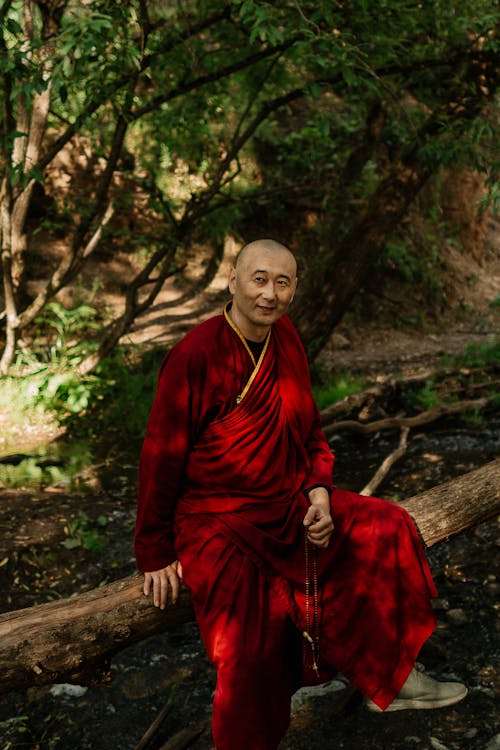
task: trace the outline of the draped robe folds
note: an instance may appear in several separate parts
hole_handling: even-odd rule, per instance
[[[301,633],[311,627],[312,609],[318,604],[319,626],[319,680],[329,679],[338,671],[382,708],[387,707],[402,686],[435,622],[430,599],[437,594],[414,526],[406,511],[392,503],[331,487],[333,457],[322,432],[318,413],[312,398],[306,356],[296,333],[286,315],[273,325],[268,349],[251,385],[240,404],[236,403],[255,367],[240,337],[220,315],[196,327],[168,356],[162,370],[141,457],[136,552],[139,570],[156,570],[179,558],[191,595],[202,638],[218,674],[213,710],[213,731],[217,750],[274,750],[288,727],[290,696],[298,686],[315,681],[310,650]],[[317,559],[318,599],[306,594],[305,535],[302,521],[309,505],[306,489],[320,485],[330,489],[334,532],[327,550],[308,550]]]

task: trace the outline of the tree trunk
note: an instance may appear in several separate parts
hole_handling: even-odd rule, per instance
[[[498,88],[499,72],[497,63],[488,59],[481,65],[472,60],[466,75],[466,80],[477,80],[477,95],[472,96],[458,85],[454,93],[450,90],[448,99],[432,113],[416,135],[414,143],[395,155],[352,231],[339,243],[332,242],[332,250],[321,270],[321,283],[315,277],[306,289],[308,303],[300,307],[300,313],[294,317],[304,340],[308,342],[307,350],[311,359],[318,355],[347,310],[353,298],[368,277],[384,249],[387,242],[412,203],[439,165],[439,161],[431,162],[429,158],[422,158],[419,145],[431,140],[442,149],[446,149],[447,144],[453,137],[453,127],[445,132],[444,123],[450,126],[461,124],[465,126],[479,114],[493,98]],[[334,217],[334,226],[329,227],[329,235],[335,238],[338,218]],[[481,87],[480,78],[488,81],[488,85]]]
[[[320,289],[318,289],[318,280],[314,279],[315,289],[314,294],[309,294],[300,316],[296,321],[303,340],[307,342],[308,355],[312,359],[317,356],[348,309],[354,297],[362,287],[384,249],[388,239],[394,231],[430,175],[430,170],[426,169],[418,170],[401,165],[399,173],[393,170],[389,175],[378,187],[364,215],[354,229],[336,250],[324,269]]]
[[[183,587],[178,603],[162,612],[151,605],[151,599],[142,595],[142,575],[136,574],[67,600],[54,602],[27,609],[10,612],[0,616],[0,692],[63,681],[93,684],[108,678],[110,658],[121,649],[156,633],[168,630],[193,618],[188,591]],[[498,478],[500,458],[481,468],[411,498],[403,504],[413,517],[428,547],[492,516],[500,509]]]

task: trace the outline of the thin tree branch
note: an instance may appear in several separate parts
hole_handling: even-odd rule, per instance
[[[354,420],[345,420],[324,426],[324,432],[328,436],[334,433],[345,429],[367,435],[383,430],[407,427],[409,428],[421,426],[428,424],[444,416],[450,416],[462,413],[466,411],[481,410],[485,408],[492,400],[488,397],[472,400],[466,400],[446,405],[439,405],[418,414],[412,417],[389,417],[367,423],[358,422]]]
[[[198,217],[202,214],[208,213],[212,210],[209,205],[211,200],[219,191],[222,185],[227,183],[225,175],[231,164],[240,152],[243,146],[250,138],[261,124],[272,113],[284,106],[304,96],[306,91],[302,88],[297,88],[284,95],[264,103],[258,112],[242,133],[234,137],[226,155],[220,164],[214,176],[211,184],[202,192],[194,196],[189,203],[180,222],[181,227],[192,222],[194,216]]]
[[[396,461],[400,459],[406,452],[407,448],[407,440],[410,428],[402,426],[398,448],[385,458],[375,474],[360,492],[361,495],[368,496],[373,495],[374,493],[385,478]]]
[[[139,69],[133,68],[123,74],[109,85],[102,88],[98,97],[90,101],[80,113],[72,124],[53,143],[40,163],[40,169],[45,168],[78,131],[83,123],[102,106],[108,102],[110,97],[129,84],[131,79],[147,71],[157,58],[174,50],[176,46],[186,41],[191,37],[205,30],[214,24],[231,15],[227,7],[224,11],[218,12],[194,25],[187,31],[178,33],[174,38],[170,38],[153,53],[143,56]],[[154,24],[150,30],[155,29]]]
[[[148,104],[138,108],[132,113],[132,117],[135,121],[150,111],[158,109],[161,105],[211,83],[221,80],[254,64],[277,54],[280,54],[291,47],[298,41],[303,38],[298,35],[288,41],[279,45],[272,47],[268,47],[255,53],[250,54],[237,62],[224,66],[210,73],[207,73],[196,78],[189,82],[186,82],[176,87],[170,91],[152,98]]]
[[[99,223],[94,233],[81,253],[81,259],[87,259],[92,254],[100,242],[104,228],[108,224],[114,213],[114,208],[111,202],[109,203],[100,222]]]

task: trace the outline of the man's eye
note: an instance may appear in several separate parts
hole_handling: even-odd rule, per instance
[[[289,285],[289,283],[285,280],[279,280],[278,283],[278,285],[285,287],[288,287]]]
[[[254,278],[257,283],[261,283],[265,282],[265,281],[264,277],[259,276]]]

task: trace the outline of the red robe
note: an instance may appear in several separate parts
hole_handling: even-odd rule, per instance
[[[421,646],[436,625],[429,598],[436,593],[417,534],[408,513],[393,503],[334,489],[331,502],[335,528],[328,550],[309,550],[307,571],[303,519],[308,507],[307,489],[320,484],[331,489],[333,457],[320,427],[319,415],[313,401],[306,358],[296,332],[286,315],[273,325],[269,345],[257,374],[241,403],[236,404],[255,367],[242,339],[222,315],[197,326],[171,352],[164,362],[141,456],[136,551],[139,570],[156,570],[179,558],[205,646],[218,671],[213,710],[213,732],[217,750],[275,750],[288,726],[291,695],[299,685],[313,680],[310,649],[300,633],[311,628],[315,608],[319,618],[319,679],[327,679],[339,671],[383,709],[394,699],[411,669]],[[316,557],[318,592],[313,596],[312,558]]]

